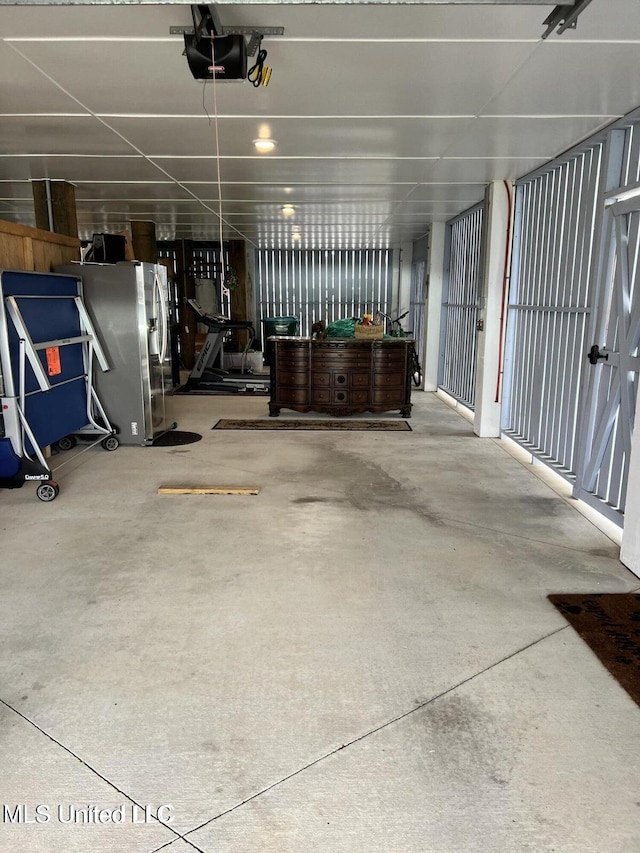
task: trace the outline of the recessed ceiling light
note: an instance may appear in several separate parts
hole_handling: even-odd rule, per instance
[[[253,143],[258,152],[263,153],[267,153],[271,151],[275,148],[277,144],[276,140],[269,138],[259,138],[253,140]]]
[[[282,212],[284,216],[290,216],[294,215],[295,211],[295,209],[292,205],[288,204],[287,204],[282,207]]]

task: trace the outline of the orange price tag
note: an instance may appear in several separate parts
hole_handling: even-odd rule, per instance
[[[53,376],[59,375],[62,371],[60,359],[60,354],[59,347],[51,347],[45,349],[47,363],[48,375]]]

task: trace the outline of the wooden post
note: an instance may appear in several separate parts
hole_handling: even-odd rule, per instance
[[[229,267],[234,271],[238,281],[237,287],[231,291],[230,307],[231,311],[231,319],[238,320],[244,320],[251,319],[249,302],[247,296],[247,271],[244,241],[237,240],[228,242]],[[232,338],[241,344],[242,349],[245,345],[250,332],[242,330],[233,333]]]
[[[180,348],[179,344],[180,334],[180,330],[179,313],[175,306],[177,294],[176,272],[173,260],[170,258],[159,258],[158,264],[166,267],[167,271],[168,292],[169,298],[169,314],[170,322],[169,331],[171,359],[172,383],[174,387],[180,385]]]
[[[196,316],[186,301],[189,298],[195,298],[195,285],[192,273],[192,241],[176,240],[176,285],[178,289],[179,323],[180,327],[179,331],[181,348],[182,366],[187,370],[191,370],[195,363],[195,355],[197,320]]]
[[[75,193],[75,187],[69,182],[45,179],[32,181],[32,189],[36,219],[36,228],[76,238],[78,234]]]
[[[158,257],[156,240],[155,223],[150,221],[140,221],[134,220],[130,222],[133,248],[135,259],[142,262],[157,263]]]

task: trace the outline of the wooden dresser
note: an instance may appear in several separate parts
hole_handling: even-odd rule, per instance
[[[302,412],[315,411],[340,416],[363,412],[381,412],[399,410],[402,417],[411,417],[411,374],[410,369],[412,340],[406,339],[372,341],[351,339],[314,340],[292,337],[273,337],[268,339],[272,346],[270,416],[278,416],[282,407]]]

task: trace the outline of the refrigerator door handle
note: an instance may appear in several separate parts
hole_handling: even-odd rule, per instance
[[[154,274],[154,287],[155,295],[154,302],[158,301],[154,308],[154,312],[158,320],[158,335],[160,344],[158,348],[159,350],[159,360],[162,365],[166,359],[167,333],[167,306],[165,301],[161,283],[157,271]],[[160,324],[160,317],[162,321]]]

